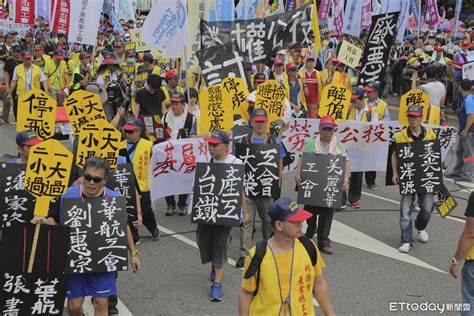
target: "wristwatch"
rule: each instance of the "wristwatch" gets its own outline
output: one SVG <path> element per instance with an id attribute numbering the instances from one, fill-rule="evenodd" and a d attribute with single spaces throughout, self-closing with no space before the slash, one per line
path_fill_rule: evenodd
<path id="1" fill-rule="evenodd" d="M 458 265 L 462 262 L 457 261 L 456 258 L 452 257 L 454 258 L 451 258 L 451 264 Z"/>
<path id="2" fill-rule="evenodd" d="M 131 251 L 130 254 L 131 258 L 132 257 L 138 256 L 138 252 L 136 249 L 135 251 Z"/>

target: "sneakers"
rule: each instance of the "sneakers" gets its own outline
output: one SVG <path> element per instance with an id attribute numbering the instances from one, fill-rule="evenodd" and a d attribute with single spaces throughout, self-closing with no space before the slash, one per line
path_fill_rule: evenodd
<path id="1" fill-rule="evenodd" d="M 332 247 L 330 246 L 326 246 L 322 248 L 321 251 L 326 254 L 330 255 L 334 253 Z"/>
<path id="2" fill-rule="evenodd" d="M 368 189 L 372 191 L 377 191 L 378 188 L 376 184 L 372 185 L 370 185 L 369 184 Z"/>
<path id="3" fill-rule="evenodd" d="M 136 243 L 135 241 L 135 246 L 137 246 L 141 244 L 141 242 L 139 239 Z"/>
<path id="4" fill-rule="evenodd" d="M 3 116 L 1 116 L 0 119 L 1 119 L 6 123 L 8 124 L 9 123 L 9 119 Z"/>
<path id="5" fill-rule="evenodd" d="M 347 205 L 346 207 L 346 204 L 342 205 L 338 208 L 338 210 L 342 210 L 346 209 Z"/>
<path id="6" fill-rule="evenodd" d="M 242 268 L 244 265 L 245 261 L 245 257 L 241 257 L 237 260 L 236 264 L 236 268 Z"/>
<path id="7" fill-rule="evenodd" d="M 152 233 L 152 240 L 156 241 L 159 240 L 160 236 L 160 231 L 157 227 Z"/>
<path id="8" fill-rule="evenodd" d="M 428 233 L 424 230 L 420 230 L 422 231 L 418 231 L 418 237 L 419 241 L 424 243 L 428 242 L 429 238 L 429 237 Z"/>
<path id="9" fill-rule="evenodd" d="M 184 216 L 186 215 L 186 211 L 185 207 L 179 207 L 178 215 L 180 216 Z"/>
<path id="10" fill-rule="evenodd" d="M 361 206 L 359 202 L 352 202 L 351 205 L 353 208 L 359 209 Z"/>
<path id="11" fill-rule="evenodd" d="M 171 216 L 175 213 L 176 207 L 175 205 L 167 205 L 167 211 L 165 213 L 166 216 Z"/>
<path id="12" fill-rule="evenodd" d="M 403 253 L 408 253 L 412 247 L 410 244 L 411 243 L 404 243 L 404 244 L 400 246 L 398 250 Z"/>
<path id="13" fill-rule="evenodd" d="M 215 270 L 213 265 L 212 268 L 210 276 L 210 282 L 213 283 L 215 279 Z"/>
<path id="14" fill-rule="evenodd" d="M 211 301 L 216 302 L 220 301 L 223 299 L 223 295 L 222 286 L 220 283 L 213 283 L 211 287 L 211 298 L 210 296 Z"/>

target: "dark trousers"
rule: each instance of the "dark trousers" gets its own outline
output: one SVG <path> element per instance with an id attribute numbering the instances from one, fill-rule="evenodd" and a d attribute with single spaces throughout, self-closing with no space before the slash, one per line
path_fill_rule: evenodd
<path id="1" fill-rule="evenodd" d="M 375 183 L 376 179 L 376 171 L 368 171 L 366 172 L 365 173 L 365 179 L 367 186 L 371 186 L 377 184 Z"/>
<path id="2" fill-rule="evenodd" d="M 128 224 L 129 228 L 130 228 L 134 243 L 137 243 L 139 240 L 139 236 L 138 229 L 135 227 L 134 226 L 132 222 L 128 222 Z"/>
<path id="3" fill-rule="evenodd" d="M 342 205 L 345 205 L 349 200 L 349 203 L 357 202 L 360 200 L 361 196 L 362 184 L 363 176 L 363 172 L 351 172 L 350 185 L 348 195 L 344 192 L 343 194 L 343 198 Z"/>
<path id="4" fill-rule="evenodd" d="M 313 238 L 317 228 L 317 244 L 320 249 L 330 245 L 330 241 L 329 236 L 333 219 L 334 209 L 321 207 L 317 207 L 309 205 L 305 205 L 304 209 L 313 214 L 311 218 L 307 219 L 308 226 L 305 235 L 309 238 Z M 318 220 L 318 223 L 315 222 Z"/>
<path id="5" fill-rule="evenodd" d="M 177 206 L 181 208 L 182 208 L 186 207 L 186 203 L 188 195 L 189 194 L 180 194 L 178 197 L 178 202 Z M 165 198 L 167 205 L 174 206 L 176 206 L 175 196 L 173 195 L 169 196 L 166 196 Z"/>
<path id="6" fill-rule="evenodd" d="M 149 233 L 153 233 L 157 227 L 157 225 L 155 215 L 152 209 L 151 203 L 150 192 L 141 192 L 140 197 L 140 202 L 142 213 L 143 221 L 143 225 L 151 232 Z"/>

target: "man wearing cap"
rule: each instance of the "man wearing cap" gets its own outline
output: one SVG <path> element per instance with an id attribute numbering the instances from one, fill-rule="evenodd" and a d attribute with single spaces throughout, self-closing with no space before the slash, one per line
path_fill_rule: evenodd
<path id="1" fill-rule="evenodd" d="M 98 74 L 96 82 L 101 88 L 106 89 L 109 84 L 113 82 L 117 83 L 125 77 L 118 63 L 115 59 L 113 53 L 108 51 L 103 52 L 104 59 L 99 67 L 97 73 Z"/>
<path id="2" fill-rule="evenodd" d="M 256 198 L 246 197 L 247 210 L 249 214 L 250 222 L 242 224 L 240 231 L 240 256 L 236 263 L 236 267 L 240 268 L 244 265 L 245 258 L 248 254 L 251 246 L 253 230 L 257 212 L 262 222 L 262 236 L 265 240 L 269 238 L 272 232 L 272 228 L 268 216 L 267 212 L 272 202 L 272 198 L 268 197 L 264 197 Z M 283 160 L 286 156 L 285 150 L 280 139 L 271 134 L 267 134 L 268 123 L 268 116 L 266 110 L 262 108 L 255 108 L 252 112 L 250 117 L 253 129 L 252 132 L 242 139 L 241 143 L 246 144 L 274 144 L 278 145 L 280 158 L 279 163 L 279 175 L 280 187 L 282 183 Z"/>
<path id="3" fill-rule="evenodd" d="M 11 55 L 12 51 L 13 41 L 13 37 L 11 34 L 7 33 L 3 36 L 4 38 L 4 42 L 1 46 L 0 51 L 0 60 L 4 61 Z"/>
<path id="4" fill-rule="evenodd" d="M 303 86 L 302 80 L 297 78 L 298 70 L 296 66 L 293 62 L 289 62 L 286 66 L 287 80 L 284 84 L 287 96 L 292 108 L 292 117 L 297 118 L 301 118 L 305 117 L 305 113 L 302 111 L 304 110 L 302 101 L 302 97 L 304 94 L 302 86 Z"/>
<path id="5" fill-rule="evenodd" d="M 351 77 L 347 72 L 347 67 L 342 63 L 335 57 L 330 58 L 330 63 L 327 68 L 328 76 L 326 81 L 327 83 L 338 84 L 342 85 L 350 89 L 352 88 L 351 81 Z"/>
<path id="6" fill-rule="evenodd" d="M 116 61 L 120 64 L 126 61 L 127 55 L 126 57 L 125 51 L 125 47 L 123 42 L 116 42 L 115 45 L 115 57 Z"/>
<path id="7" fill-rule="evenodd" d="M 164 105 L 165 104 L 168 109 L 172 103 L 170 99 L 171 95 L 175 94 L 176 93 L 182 93 L 184 96 L 184 90 L 183 88 L 179 86 L 179 77 L 176 72 L 175 70 L 170 70 L 165 73 L 165 79 L 166 85 L 161 87 L 165 95 Z"/>
<path id="8" fill-rule="evenodd" d="M 251 268 L 251 259 L 258 249 L 254 246 L 251 251 L 251 255 L 245 259 L 244 273 L 239 298 L 239 315 L 315 315 L 315 310 L 312 300 L 313 295 L 325 315 L 334 315 L 329 286 L 323 275 L 324 262 L 313 241 L 302 236 L 303 222 L 312 216 L 312 214 L 299 208 L 297 204 L 288 198 L 282 198 L 273 203 L 268 212 L 274 232 L 273 236 L 267 241 L 264 254 L 257 273 L 246 278 L 247 271 Z"/>
<path id="9" fill-rule="evenodd" d="M 468 51 L 471 45 L 469 41 L 463 40 L 461 43 L 461 49 L 454 55 L 453 62 L 451 65 L 453 69 L 453 73 L 454 77 L 453 82 L 453 98 L 452 102 L 453 110 L 457 109 L 462 101 L 461 96 L 459 92 L 459 85 L 462 79 L 462 68 L 464 64 L 468 62 Z"/>
<path id="10" fill-rule="evenodd" d="M 163 117 L 163 123 L 165 131 L 165 135 L 169 135 L 171 139 L 175 139 L 188 138 L 196 135 L 196 119 L 184 106 L 184 94 L 182 93 L 176 92 L 170 96 L 171 106 L 171 110 L 165 113 Z M 176 203 L 174 195 L 170 195 L 165 197 L 167 205 L 167 209 L 165 213 L 166 216 L 170 216 L 174 214 L 176 209 Z M 179 209 L 178 215 L 182 216 L 186 215 L 186 203 L 188 194 L 179 194 L 177 205 Z"/>
<path id="11" fill-rule="evenodd" d="M 145 88 L 143 88 L 136 92 L 135 99 L 135 108 L 132 109 L 135 116 L 139 115 L 142 116 L 151 116 L 158 115 L 161 119 L 166 111 L 163 101 L 165 100 L 165 96 L 162 89 L 162 78 L 155 74 L 150 74 L 147 79 L 147 84 Z"/>
<path id="12" fill-rule="evenodd" d="M 148 52 L 147 51 L 144 55 L 143 60 L 144 58 L 144 65 L 148 70 L 149 74 L 152 74 L 161 75 L 161 68 L 159 67 L 155 64 L 155 60 L 152 54 Z"/>
<path id="13" fill-rule="evenodd" d="M 26 164 L 28 160 L 30 149 L 33 146 L 43 141 L 38 139 L 36 133 L 30 130 L 26 130 L 21 132 L 17 133 L 16 137 L 16 141 L 18 154 L 18 159 L 11 161 L 19 164 Z"/>
<path id="14" fill-rule="evenodd" d="M 40 67 L 43 71 L 45 66 L 50 60 L 51 59 L 49 55 L 45 54 L 44 53 L 44 49 L 42 45 L 40 44 L 36 44 L 34 45 L 33 56 L 33 64 L 39 67 Z"/>
<path id="15" fill-rule="evenodd" d="M 270 79 L 274 79 L 281 83 L 283 86 L 287 80 L 287 76 L 285 72 L 284 71 L 284 59 L 279 57 L 277 58 L 276 58 L 274 62 L 273 71 L 270 75 Z"/>
<path id="16" fill-rule="evenodd" d="M 418 231 L 418 239 L 423 243 L 427 242 L 429 238 L 428 234 L 425 230 L 429 222 L 434 205 L 433 193 L 414 193 L 410 194 L 401 194 L 400 209 L 401 244 L 399 251 L 407 254 L 413 246 L 412 229 L 412 220 L 411 215 L 415 198 L 417 195 L 420 209 L 420 211 L 415 221 L 415 227 Z M 395 133 L 395 143 L 407 143 L 419 141 L 427 141 L 436 139 L 435 133 L 429 128 L 421 125 L 423 118 L 423 110 L 421 106 L 417 105 L 413 105 L 408 108 L 407 113 L 409 125 L 405 127 L 399 132 Z M 400 179 L 398 171 L 398 162 L 396 150 L 395 149 L 390 159 L 393 173 L 392 181 L 395 185 L 399 184 Z"/>
<path id="17" fill-rule="evenodd" d="M 49 95 L 55 100 L 56 100 L 58 105 L 62 105 L 64 100 L 64 91 L 69 85 L 67 73 L 68 69 L 66 62 L 64 60 L 64 51 L 60 50 L 55 50 L 54 52 L 53 59 L 46 63 L 44 68 L 45 74 L 48 78 L 49 88 Z"/>
<path id="18" fill-rule="evenodd" d="M 222 280 L 224 273 L 224 267 L 227 262 L 227 254 L 228 242 L 231 229 L 231 226 L 197 224 L 196 240 L 199 250 L 202 264 L 211 263 L 211 273 L 210 277 L 211 287 L 211 301 L 220 301 L 223 299 Z M 211 155 L 210 163 L 239 164 L 244 164 L 241 160 L 229 153 L 229 146 L 230 140 L 226 132 L 219 130 L 215 130 L 209 136 L 204 139 L 208 144 L 210 157 Z M 242 195 L 242 214 L 244 219 L 248 222 L 248 216 L 245 205 L 245 200 Z"/>
<path id="19" fill-rule="evenodd" d="M 27 32 L 24 39 L 22 39 L 21 44 L 22 51 L 26 51 L 30 53 L 31 54 L 33 53 L 34 43 L 33 32 Z"/>
<path id="20" fill-rule="evenodd" d="M 463 181 L 470 182 L 473 175 L 473 165 L 464 161 L 465 158 L 474 157 L 474 94 L 472 94 L 472 81 L 468 79 L 464 79 L 460 81 L 459 92 L 462 96 L 462 100 L 459 113 L 458 112 L 459 126 L 459 132 L 458 143 L 456 147 L 456 164 L 452 173 L 446 175 L 446 177 L 452 178 L 458 181 Z"/>
<path id="21" fill-rule="evenodd" d="M 155 215 L 152 209 L 149 185 L 148 184 L 148 174 L 147 172 L 150 158 L 152 154 L 152 142 L 142 138 L 141 137 L 143 126 L 141 120 L 136 117 L 130 117 L 122 128 L 124 132 L 127 142 L 126 152 L 120 154 L 126 158 L 127 163 L 132 163 L 133 166 L 140 198 L 140 203 L 142 214 L 143 224 L 150 232 L 153 240 L 158 240 L 160 236 L 160 232 L 157 226 Z"/>
<path id="22" fill-rule="evenodd" d="M 319 134 L 314 138 L 305 138 L 304 153 L 312 153 L 316 155 L 328 155 L 346 157 L 344 181 L 342 189 L 345 193 L 348 190 L 350 181 L 350 167 L 349 162 L 344 144 L 338 141 L 335 135 L 335 131 L 337 126 L 335 119 L 331 116 L 323 116 L 320 121 L 319 130 Z M 312 213 L 314 215 L 306 221 L 308 225 L 305 236 L 312 239 L 317 229 L 317 240 L 318 248 L 323 252 L 327 254 L 333 254 L 333 250 L 330 244 L 329 236 L 333 219 L 334 209 L 309 205 L 305 205 L 304 209 Z M 300 157 L 298 161 L 296 176 L 295 180 L 297 185 L 301 185 L 301 170 L 302 158 Z M 318 225 L 315 223 L 319 215 Z"/>
<path id="23" fill-rule="evenodd" d="M 315 69 L 315 60 L 314 56 L 310 55 L 306 59 L 305 67 L 302 74 L 300 71 L 300 77 L 302 78 L 304 98 L 304 102 L 306 105 L 308 112 L 308 118 L 317 118 L 318 111 L 318 107 L 323 86 L 322 77 L 321 73 Z"/>
<path id="24" fill-rule="evenodd" d="M 10 108 L 12 101 L 8 99 L 8 93 L 15 68 L 22 63 L 21 52 L 21 48 L 17 45 L 12 47 L 13 52 L 13 56 L 5 61 L 4 65 L 4 69 L 5 89 L 3 99 L 3 110 L 1 119 L 7 123 L 9 122 Z M 14 95 L 16 95 L 16 91 L 13 91 Z"/>
<path id="25" fill-rule="evenodd" d="M 81 52 L 79 55 L 79 59 L 80 63 L 78 67 L 75 68 L 72 75 L 70 89 L 70 93 L 79 90 L 84 90 L 85 88 L 93 78 L 92 71 L 92 65 L 90 64 L 91 60 L 91 55 L 85 52 Z"/>

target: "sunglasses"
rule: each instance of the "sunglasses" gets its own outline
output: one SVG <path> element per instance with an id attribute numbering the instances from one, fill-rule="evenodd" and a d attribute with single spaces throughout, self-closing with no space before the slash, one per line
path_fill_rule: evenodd
<path id="1" fill-rule="evenodd" d="M 88 181 L 86 182 L 90 182 L 92 181 L 96 184 L 97 184 L 104 180 L 103 178 L 99 177 L 94 177 L 88 174 L 84 174 L 84 180 Z"/>
<path id="2" fill-rule="evenodd" d="M 332 131 L 335 129 L 333 128 L 327 127 L 323 127 L 322 130 L 325 131 Z"/>
<path id="3" fill-rule="evenodd" d="M 123 131 L 127 134 L 132 134 L 137 130 L 125 130 Z"/>

